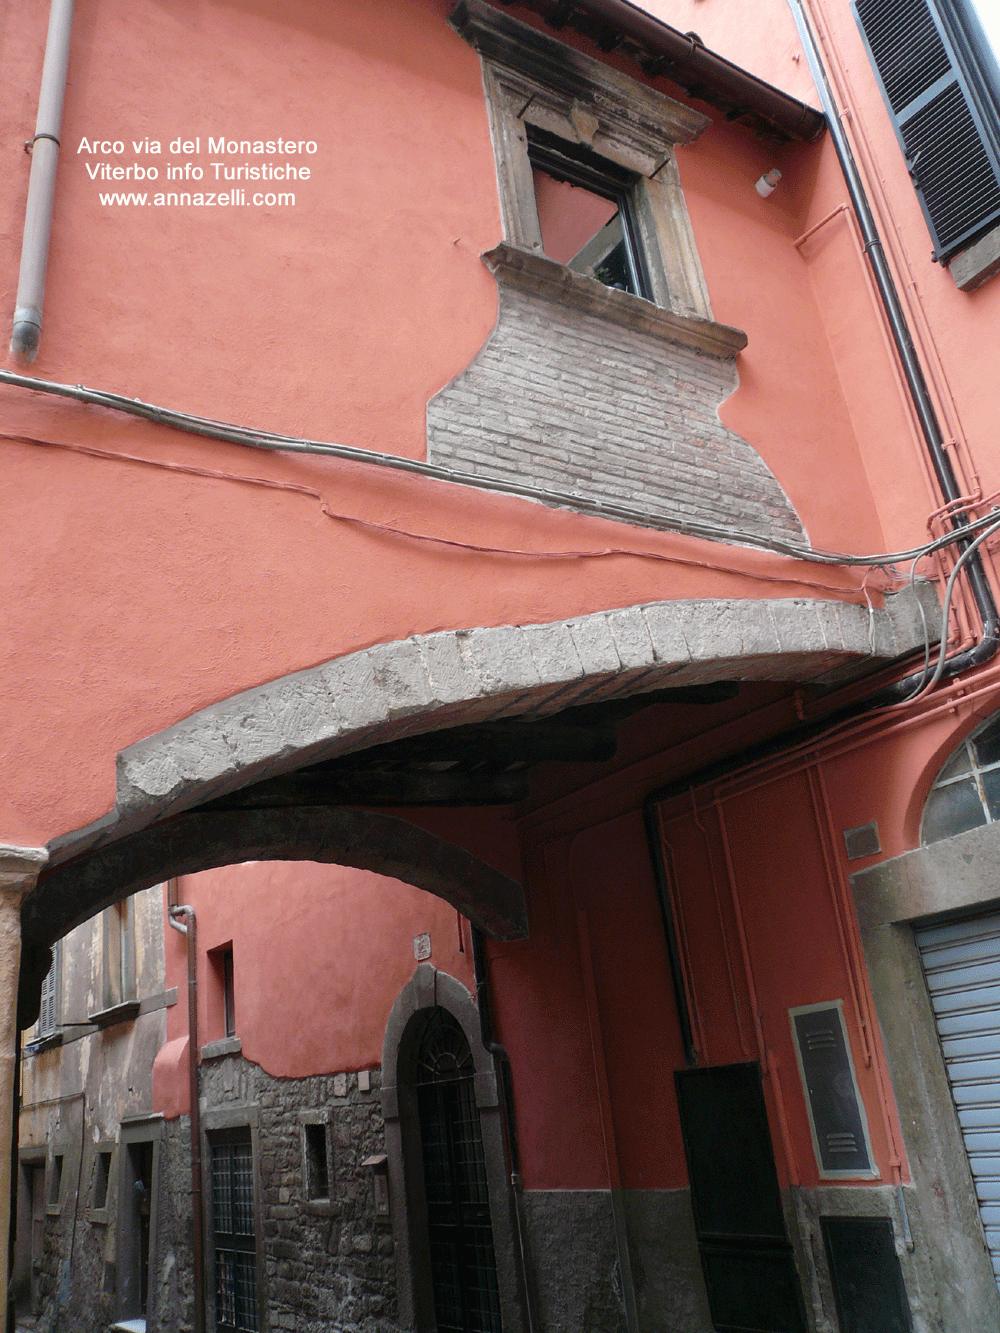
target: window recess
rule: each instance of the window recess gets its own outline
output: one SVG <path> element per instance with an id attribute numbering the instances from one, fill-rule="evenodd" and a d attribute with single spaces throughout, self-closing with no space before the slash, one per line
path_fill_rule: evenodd
<path id="1" fill-rule="evenodd" d="M 996 61 L 973 7 L 965 0 L 854 0 L 853 6 L 934 244 L 934 259 L 946 264 L 1000 222 L 1000 117 L 997 109 L 998 81 Z M 976 282 L 959 284 L 970 289 Z"/>
<path id="2" fill-rule="evenodd" d="M 546 256 L 609 287 L 651 300 L 653 293 L 632 195 L 640 179 L 633 173 L 599 157 L 584 145 L 570 144 L 537 127 L 529 126 L 526 134 L 543 248 Z"/>

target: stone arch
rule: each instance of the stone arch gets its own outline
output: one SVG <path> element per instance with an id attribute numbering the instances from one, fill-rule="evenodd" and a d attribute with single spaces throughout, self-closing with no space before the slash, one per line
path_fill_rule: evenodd
<path id="1" fill-rule="evenodd" d="M 280 678 L 216 703 L 125 749 L 118 756 L 116 803 L 112 813 L 48 847 L 53 861 L 63 860 L 249 784 L 323 760 L 421 732 L 516 716 L 543 716 L 571 706 L 662 689 L 729 680 L 825 683 L 876 668 L 925 644 L 918 598 L 927 605 L 927 621 L 934 624 L 935 596 L 928 584 L 887 597 L 881 609 L 821 599 L 700 599 L 665 601 L 608 610 L 557 622 L 441 631 L 377 645 Z"/>
<path id="2" fill-rule="evenodd" d="M 297 807 L 272 809 L 189 812 L 99 847 L 80 859 L 57 866 L 41 877 L 22 909 L 22 935 L 28 945 L 48 945 L 104 907 L 171 877 L 247 860 L 300 860 L 347 865 L 400 879 L 444 898 L 489 935 L 506 940 L 526 937 L 527 919 L 522 885 L 462 849 L 397 817 L 340 807 Z"/>
<path id="3" fill-rule="evenodd" d="M 397 997 L 387 1022 L 382 1055 L 382 1096 L 389 1172 L 390 1200 L 396 1255 L 400 1326 L 419 1330 L 433 1327 L 433 1295 L 430 1285 L 430 1260 L 422 1217 L 425 1205 L 415 1084 L 408 1066 L 420 1014 L 434 1007 L 444 1008 L 457 1020 L 467 1040 L 475 1068 L 475 1096 L 480 1118 L 504 1330 L 521 1333 L 523 1323 L 515 1254 L 513 1203 L 509 1190 L 500 1103 L 493 1059 L 483 1044 L 476 1002 L 463 983 L 424 962 Z"/>
<path id="4" fill-rule="evenodd" d="M 516 939 L 527 932 L 521 887 L 458 849 L 387 815 L 327 808 L 223 812 L 192 809 L 239 788 L 313 763 L 423 732 L 516 716 L 539 717 L 584 703 L 722 680 L 823 682 L 875 668 L 923 644 L 923 619 L 914 603 L 928 588 L 887 597 L 884 610 L 819 599 L 709 599 L 665 601 L 603 611 L 548 624 L 447 630 L 374 646 L 275 680 L 214 704 L 120 752 L 114 810 L 93 824 L 49 844 L 49 866 L 23 908 L 25 939 L 46 944 L 103 906 L 169 876 L 245 859 L 302 859 L 344 862 L 408 880 L 450 900 L 492 936 Z"/>

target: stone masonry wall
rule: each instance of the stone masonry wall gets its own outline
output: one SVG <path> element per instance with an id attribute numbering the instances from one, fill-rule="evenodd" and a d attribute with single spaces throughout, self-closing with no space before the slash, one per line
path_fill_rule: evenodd
<path id="1" fill-rule="evenodd" d="M 396 1293 L 393 1242 L 389 1219 L 376 1217 L 373 1174 L 361 1165 L 365 1158 L 385 1151 L 378 1070 L 370 1071 L 366 1090 L 358 1073 L 322 1075 L 300 1080 L 276 1080 L 235 1054 L 202 1063 L 203 1116 L 224 1108 L 257 1107 L 259 1203 L 257 1240 L 264 1257 L 263 1328 L 308 1333 L 349 1330 L 361 1333 L 395 1333 Z M 191 1323 L 190 1260 L 190 1132 L 187 1117 L 167 1124 L 161 1161 L 161 1220 L 157 1250 L 155 1314 L 149 1333 L 185 1333 Z M 307 1198 L 302 1145 L 302 1113 L 325 1116 L 329 1141 L 330 1199 L 326 1202 Z M 210 1262 L 205 1279 L 210 1288 L 214 1280 Z"/>
<path id="2" fill-rule="evenodd" d="M 732 527 L 760 535 L 804 540 L 801 524 L 773 475 L 749 443 L 722 425 L 716 409 L 738 387 L 737 371 L 729 361 L 511 286 L 499 272 L 499 309 L 496 327 L 474 362 L 428 403 L 428 460 L 476 474 L 569 493 L 592 500 L 615 500 L 655 515 Z"/>

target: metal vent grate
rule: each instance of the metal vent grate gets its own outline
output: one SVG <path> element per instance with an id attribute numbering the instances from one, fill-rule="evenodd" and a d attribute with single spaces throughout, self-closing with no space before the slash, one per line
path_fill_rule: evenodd
<path id="1" fill-rule="evenodd" d="M 797 1007 L 789 1010 L 798 1063 L 806 1098 L 817 1163 L 822 1178 L 870 1177 L 876 1174 L 868 1141 L 864 1106 L 859 1094 L 842 1012 L 842 1001 Z"/>
<path id="2" fill-rule="evenodd" d="M 891 5 L 882 0 L 857 0 L 857 13 L 883 81 L 887 99 L 894 112 L 900 113 L 938 80 L 950 72 L 951 62 L 925 0 L 895 0 Z"/>
<path id="3" fill-rule="evenodd" d="M 847 854 L 850 861 L 877 854 L 881 851 L 879 832 L 877 822 L 873 821 L 867 824 L 844 830 L 844 837 Z"/>

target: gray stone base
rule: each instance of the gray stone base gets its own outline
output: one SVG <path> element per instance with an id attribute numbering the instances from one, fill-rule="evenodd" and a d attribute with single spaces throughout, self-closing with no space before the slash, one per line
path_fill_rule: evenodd
<path id="1" fill-rule="evenodd" d="M 545 1333 L 624 1333 L 626 1326 L 610 1192 L 598 1190 L 552 1191 L 526 1191 L 524 1201 L 530 1257 L 537 1297 L 540 1329 Z M 630 1244 L 632 1273 L 641 1333 L 710 1333 L 711 1325 L 687 1190 L 623 1191 L 622 1200 Z"/>

